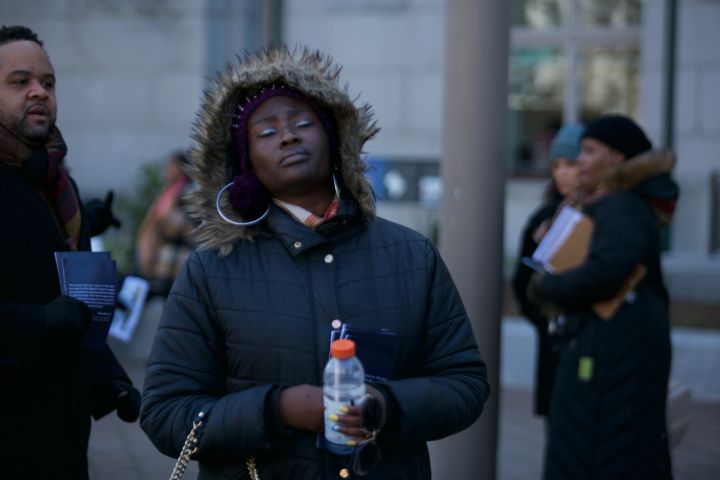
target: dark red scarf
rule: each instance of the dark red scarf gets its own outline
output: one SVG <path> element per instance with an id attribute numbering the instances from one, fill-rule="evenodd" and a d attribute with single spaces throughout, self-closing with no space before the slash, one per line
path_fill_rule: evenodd
<path id="1" fill-rule="evenodd" d="M 43 190 L 53 208 L 54 212 L 66 238 L 65 243 L 71 250 L 76 250 L 78 245 L 81 227 L 81 216 L 78 198 L 64 164 L 64 159 L 68 149 L 59 131 L 55 126 L 45 147 L 48 157 L 48 166 L 44 181 Z"/>
<path id="2" fill-rule="evenodd" d="M 38 192 L 51 207 L 55 218 L 65 238 L 65 244 L 72 250 L 76 250 L 79 242 L 81 223 L 81 217 L 79 201 L 64 164 L 64 159 L 68 149 L 59 130 L 54 127 L 48 140 L 43 147 L 47 155 L 47 165 L 42 181 L 38 186 Z M 0 128 L 0 161 L 10 167 L 21 168 L 29 161 L 33 154 L 32 149 L 6 128 Z"/>

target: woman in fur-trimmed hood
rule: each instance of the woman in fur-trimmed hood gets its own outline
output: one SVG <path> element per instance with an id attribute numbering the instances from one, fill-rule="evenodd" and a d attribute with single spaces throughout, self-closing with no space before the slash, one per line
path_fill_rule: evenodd
<path id="1" fill-rule="evenodd" d="M 200 463 L 200 479 L 247 478 L 245 460 L 253 458 L 262 479 L 328 479 L 332 478 L 429 479 L 430 471 L 426 442 L 458 432 L 475 422 L 489 393 L 486 372 L 460 297 L 438 252 L 426 238 L 409 229 L 376 217 L 372 192 L 361 155 L 364 143 L 376 133 L 369 106 L 356 106 L 338 82 L 339 68 L 318 52 L 272 48 L 244 58 L 217 79 L 198 116 L 194 137 L 197 142 L 188 171 L 199 187 L 190 199 L 193 214 L 200 222 L 196 235 L 201 248 L 192 254 L 170 292 L 150 358 L 142 402 L 141 425 L 159 450 L 176 457 L 198 412 L 207 412 L 195 457 Z M 357 353 L 366 366 L 366 399 L 334 420 L 332 431 L 345 435 L 342 455 L 324 448 L 322 373 L 329 354 L 331 332 L 359 327 L 376 333 L 382 328 L 396 333 L 397 345 L 376 346 L 378 356 L 362 357 L 369 345 L 359 341 Z"/>
<path id="2" fill-rule="evenodd" d="M 244 102 L 257 106 L 258 100 L 253 98 L 262 90 L 266 92 L 261 101 L 270 97 L 267 92 L 282 85 L 307 95 L 315 102 L 313 108 L 324 117 L 325 126 L 335 130 L 331 135 L 334 161 L 332 166 L 342 184 L 358 203 L 362 215 L 369 221 L 375 216 L 374 198 L 370 184 L 364 175 L 366 166 L 361 157 L 362 147 L 377 131 L 369 105 L 355 106 L 345 90 L 338 87 L 340 68 L 319 52 L 306 50 L 292 53 L 285 49 L 269 49 L 258 55 L 247 55 L 239 68 L 232 68 L 217 77 L 211 90 L 206 92 L 204 104 L 195 124 L 194 137 L 197 143 L 193 151 L 193 161 L 187 172 L 199 185 L 191 203 L 191 209 L 202 223 L 196 232 L 201 248 L 219 248 L 223 255 L 228 253 L 236 240 L 253 238 L 257 233 L 257 228 L 233 228 L 216 213 L 217 192 L 239 173 L 247 174 L 248 166 L 237 161 L 236 147 L 245 148 L 246 139 L 238 138 L 233 123 L 238 121 L 238 105 Z M 266 205 L 251 205 L 247 213 L 251 218 L 245 218 L 237 210 L 232 214 L 239 220 L 251 220 L 261 215 Z M 223 211 L 233 211 L 230 201 L 233 191 L 221 198 Z M 299 57 L 297 62 L 290 61 L 292 56 Z M 251 204 L 254 198 L 246 201 Z"/>
<path id="3" fill-rule="evenodd" d="M 609 114 L 589 122 L 582 136 L 578 165 L 581 194 L 575 203 L 595 222 L 588 255 L 583 265 L 559 274 L 543 274 L 537 285 L 537 295 L 562 309 L 560 358 L 550 408 L 550 424 L 544 474 L 545 479 L 671 479 L 671 468 L 666 425 L 666 402 L 671 352 L 668 313 L 668 298 L 661 272 L 659 227 L 667 225 L 675 208 L 679 190 L 670 175 L 675 163 L 672 153 L 651 150 L 651 144 L 640 128 L 630 118 Z M 607 319 L 601 319 L 592 306 L 617 295 L 636 268 L 646 270 L 639 282 L 623 299 L 619 309 Z"/>

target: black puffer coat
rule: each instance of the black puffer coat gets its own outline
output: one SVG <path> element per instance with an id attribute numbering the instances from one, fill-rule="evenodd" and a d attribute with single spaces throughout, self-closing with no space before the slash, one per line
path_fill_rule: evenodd
<path id="1" fill-rule="evenodd" d="M 560 275 L 545 275 L 538 284 L 541 297 L 562 306 L 567 313 L 567 323 L 550 409 L 550 427 L 544 474 L 545 479 L 664 479 L 671 475 L 665 420 L 667 388 L 671 355 L 668 314 L 668 299 L 661 274 L 658 217 L 651 206 L 665 207 L 674 204 L 678 189 L 669 175 L 675 160 L 667 154 L 649 153 L 626 162 L 606 179 L 604 186 L 612 192 L 585 207 L 595 223 L 589 256 L 582 266 Z M 602 321 L 590 308 L 591 304 L 612 297 L 639 262 L 647 268 L 647 274 L 612 318 Z"/>
<path id="2" fill-rule="evenodd" d="M 336 84 L 336 72 L 319 57 L 305 54 L 300 60 L 292 60 L 289 53 L 280 50 L 249 59 L 215 87 L 201 117 L 193 176 L 201 187 L 195 198 L 196 213 L 204 220 L 199 229 L 202 250 L 192 254 L 170 292 L 148 365 L 140 424 L 160 451 L 177 456 L 195 415 L 203 408 L 211 408 L 197 454 L 202 479 L 245 478 L 243 459 L 254 455 L 262 479 L 333 479 L 349 460 L 316 447 L 316 434 L 280 426 L 277 401 L 281 387 L 302 384 L 322 385 L 322 370 L 328 359 L 331 325 L 338 322 L 395 330 L 400 339 L 394 379 L 377 386 L 388 396 L 392 417 L 379 438 L 383 458 L 367 478 L 380 479 L 430 479 L 427 442 L 463 430 L 477 419 L 489 393 L 486 372 L 460 297 L 436 249 L 420 234 L 376 217 L 360 154 L 361 145 L 374 132 L 367 109 L 357 109 Z M 333 110 L 341 135 L 342 202 L 337 215 L 312 231 L 273 204 L 269 217 L 255 229 L 237 228 L 218 219 L 213 199 L 226 180 L 223 150 L 229 140 L 215 130 L 228 131 L 233 103 L 220 101 L 237 96 L 237 90 L 271 80 L 288 82 Z"/>

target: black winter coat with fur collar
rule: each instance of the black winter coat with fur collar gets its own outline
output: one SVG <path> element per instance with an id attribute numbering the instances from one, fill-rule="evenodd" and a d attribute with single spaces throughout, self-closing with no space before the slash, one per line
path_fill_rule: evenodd
<path id="1" fill-rule="evenodd" d="M 379 385 L 391 405 L 389 424 L 379 436 L 383 458 L 368 477 L 375 479 L 428 479 L 430 471 L 426 442 L 452 434 L 472 424 L 480 414 L 489 393 L 485 367 L 458 292 L 434 246 L 420 234 L 375 216 L 374 198 L 362 154 L 363 144 L 377 132 L 369 105 L 356 105 L 339 82 L 339 67 L 318 52 L 289 50 L 279 47 L 248 55 L 215 80 L 195 124 L 195 145 L 187 171 L 199 186 L 189 198 L 190 211 L 200 223 L 196 231 L 199 250 L 192 254 L 170 292 L 148 365 L 141 414 L 142 427 L 162 453 L 177 456 L 195 416 L 203 408 L 211 408 L 197 454 L 202 479 L 243 478 L 244 458 L 255 456 L 262 479 L 318 480 L 336 478 L 348 460 L 316 447 L 316 433 L 279 427 L 278 400 L 281 387 L 301 384 L 322 385 L 322 370 L 328 359 L 331 327 L 339 322 L 394 330 L 399 336 L 399 351 L 395 366 L 395 378 Z M 250 229 L 231 225 L 218 215 L 216 201 L 224 212 L 237 216 L 224 196 L 216 200 L 237 163 L 230 137 L 237 101 L 277 82 L 304 94 L 333 114 L 339 139 L 332 170 L 342 190 L 338 214 L 312 231 L 272 203 L 269 217 Z"/>
<path id="2" fill-rule="evenodd" d="M 668 175 L 675 161 L 670 156 L 653 152 L 629 161 L 608 174 L 602 185 L 611 192 L 586 206 L 585 211 L 594 220 L 595 226 L 587 259 L 582 266 L 558 275 L 544 275 L 539 282 L 539 295 L 565 309 L 567 322 L 562 340 L 557 374 L 550 407 L 550 423 L 544 479 L 668 479 L 671 471 L 666 424 L 666 402 L 671 353 L 668 313 L 668 299 L 661 273 L 659 224 L 661 215 L 656 215 L 653 206 L 673 205 L 679 191 Z M 591 304 L 614 296 L 633 269 L 640 262 L 648 272 L 613 317 L 603 321 L 591 309 Z"/>

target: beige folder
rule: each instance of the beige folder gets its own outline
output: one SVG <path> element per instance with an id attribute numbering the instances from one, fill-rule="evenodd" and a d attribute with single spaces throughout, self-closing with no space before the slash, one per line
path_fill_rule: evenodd
<path id="1" fill-rule="evenodd" d="M 594 221 L 583 213 L 573 221 L 561 227 L 568 230 L 562 235 L 556 236 L 559 241 L 554 245 L 547 247 L 545 251 L 550 253 L 544 262 L 548 270 L 555 273 L 561 273 L 581 265 L 586 261 L 594 228 Z M 628 293 L 642 280 L 646 273 L 646 267 L 639 263 L 624 281 L 620 289 L 612 298 L 593 304 L 592 308 L 599 317 L 605 320 L 610 319 L 619 309 Z"/>

